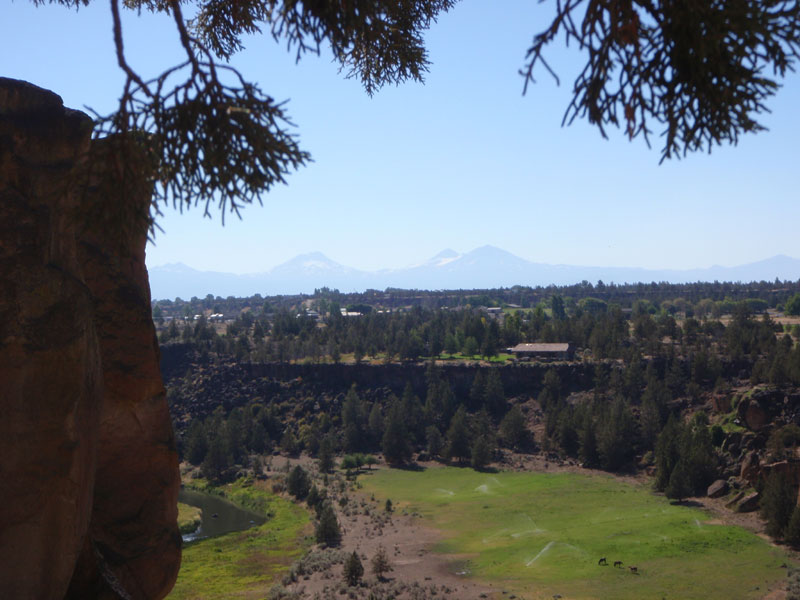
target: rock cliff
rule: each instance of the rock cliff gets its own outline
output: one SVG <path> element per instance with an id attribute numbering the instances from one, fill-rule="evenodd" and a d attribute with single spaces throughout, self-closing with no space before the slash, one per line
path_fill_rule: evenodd
<path id="1" fill-rule="evenodd" d="M 92 121 L 83 113 L 66 109 L 57 95 L 23 82 L 0 78 L 0 383 L 2 387 L 0 486 L 0 598 L 163 598 L 172 587 L 180 561 L 180 538 L 176 523 L 176 502 L 179 480 L 174 442 L 158 362 L 158 349 L 150 316 L 149 289 L 144 262 L 149 194 L 143 168 L 139 185 L 120 186 L 121 169 L 142 166 L 109 141 L 90 143 Z"/>

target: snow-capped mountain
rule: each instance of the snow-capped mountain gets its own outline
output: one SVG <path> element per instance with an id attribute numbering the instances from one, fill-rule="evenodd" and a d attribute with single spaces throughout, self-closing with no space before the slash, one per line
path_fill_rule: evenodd
<path id="1" fill-rule="evenodd" d="M 715 266 L 705 269 L 679 270 L 654 270 L 620 267 L 589 267 L 535 263 L 493 246 L 484 246 L 462 255 L 448 248 L 421 264 L 403 269 L 386 269 L 378 271 L 363 271 L 342 265 L 317 252 L 300 255 L 266 272 L 244 275 L 196 270 L 182 264 L 170 264 L 150 269 L 150 282 L 153 299 L 203 297 L 210 293 L 216 296 L 238 296 L 310 293 L 321 287 L 336 288 L 348 292 L 391 287 L 414 289 L 463 289 L 509 287 L 516 285 L 538 286 L 574 284 L 583 280 L 623 283 L 662 281 L 677 283 L 700 281 L 728 281 L 793 280 L 800 279 L 800 260 L 781 255 L 749 264 L 732 267 Z"/>

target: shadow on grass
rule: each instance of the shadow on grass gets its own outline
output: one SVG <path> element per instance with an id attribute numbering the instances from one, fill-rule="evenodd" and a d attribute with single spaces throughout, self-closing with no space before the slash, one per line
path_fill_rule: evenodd
<path id="1" fill-rule="evenodd" d="M 405 471 L 418 472 L 422 472 L 426 470 L 426 467 L 422 466 L 415 462 L 413 463 L 406 463 L 398 465 L 392 465 L 391 468 Z"/>
<path id="2" fill-rule="evenodd" d="M 704 505 L 701 503 L 693 500 L 686 499 L 682 500 L 670 500 L 670 504 L 676 506 L 681 506 L 697 508 L 702 508 Z"/>

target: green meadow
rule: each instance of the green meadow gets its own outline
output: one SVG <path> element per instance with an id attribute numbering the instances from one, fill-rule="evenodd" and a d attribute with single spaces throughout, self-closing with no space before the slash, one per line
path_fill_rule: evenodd
<path id="1" fill-rule="evenodd" d="M 308 512 L 303 508 L 270 492 L 264 483 L 241 480 L 233 484 L 214 489 L 214 491 L 243 506 L 270 516 L 266 523 L 258 527 L 192 543 L 183 548 L 182 562 L 176 585 L 168 597 L 172 600 L 202 599 L 207 600 L 235 598 L 265 598 L 271 586 L 288 568 L 292 563 L 302 557 L 310 546 L 310 521 Z"/>
<path id="2" fill-rule="evenodd" d="M 420 472 L 383 469 L 360 477 L 365 493 L 392 500 L 396 511 L 415 512 L 444 535 L 436 551 L 452 556 L 452 568 L 525 598 L 550 598 L 559 593 L 563 598 L 721 600 L 765 597 L 767 590 L 787 576 L 782 564 L 790 562 L 786 554 L 743 528 L 708 523 L 711 517 L 701 510 L 671 504 L 664 498 L 653 494 L 647 486 L 627 484 L 604 475 L 549 474 L 508 472 L 484 473 L 458 468 L 432 468 Z M 609 566 L 598 566 L 599 558 L 606 557 Z M 623 569 L 612 566 L 617 559 L 624 562 Z M 636 575 L 627 568 L 633 564 L 639 569 Z"/>

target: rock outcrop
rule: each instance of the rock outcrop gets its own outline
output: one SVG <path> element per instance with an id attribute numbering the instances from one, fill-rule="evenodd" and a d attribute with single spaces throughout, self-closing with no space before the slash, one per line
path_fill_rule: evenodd
<path id="1" fill-rule="evenodd" d="M 71 186 L 88 150 L 92 122 L 85 114 L 64 109 L 58 96 L 27 84 L 0 79 L 0 387 L 2 396 L 0 483 L 0 598 L 58 598 L 64 595 L 88 527 L 94 484 L 102 374 L 90 292 L 84 284 L 78 256 L 76 211 L 80 201 L 80 191 Z"/>
<path id="2" fill-rule="evenodd" d="M 718 479 L 707 488 L 707 496 L 711 498 L 717 498 L 723 496 L 728 493 L 729 487 L 728 482 L 723 479 Z"/>
<path id="3" fill-rule="evenodd" d="M 120 154 L 112 141 L 90 144 L 92 121 L 84 114 L 64 108 L 59 96 L 23 82 L 0 78 L 0 374 L 3 414 L 0 424 L 4 456 L 0 464 L 2 515 L 0 519 L 0 598 L 163 598 L 173 586 L 180 560 L 180 538 L 176 522 L 178 485 L 177 457 L 158 364 L 158 349 L 150 316 L 149 289 L 144 262 L 149 197 L 143 165 L 132 156 Z M 138 185 L 127 178 L 123 187 L 119 180 L 123 168 L 141 173 Z"/>

